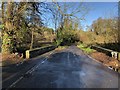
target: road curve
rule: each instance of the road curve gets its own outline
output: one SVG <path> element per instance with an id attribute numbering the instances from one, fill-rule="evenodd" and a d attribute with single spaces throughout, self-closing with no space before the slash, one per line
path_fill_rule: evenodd
<path id="1" fill-rule="evenodd" d="M 111 70 L 99 63 L 93 60 L 87 56 L 79 49 L 75 46 L 70 46 L 70 47 L 64 50 L 53 54 L 41 64 L 38 64 L 31 74 L 28 74 L 22 78 L 19 82 L 15 83 L 14 88 L 118 88 L 118 73 Z"/>

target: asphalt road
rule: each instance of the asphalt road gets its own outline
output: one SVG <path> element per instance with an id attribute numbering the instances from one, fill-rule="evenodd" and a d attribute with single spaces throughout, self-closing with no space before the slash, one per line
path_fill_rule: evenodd
<path id="1" fill-rule="evenodd" d="M 99 63 L 94 60 L 93 60 L 86 55 L 79 49 L 75 46 L 70 46 L 70 47 L 62 51 L 57 52 L 51 55 L 46 59 L 39 63 L 28 73 L 22 78 L 21 78 L 12 84 L 12 87 L 17 88 L 118 88 L 118 73 L 111 70 Z"/>

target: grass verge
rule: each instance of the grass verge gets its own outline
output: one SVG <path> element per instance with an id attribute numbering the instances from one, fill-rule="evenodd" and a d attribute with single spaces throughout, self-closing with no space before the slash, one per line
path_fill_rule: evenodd
<path id="1" fill-rule="evenodd" d="M 80 44 L 76 46 L 85 52 L 85 53 L 90 54 L 94 52 L 96 50 L 94 50 L 87 46 L 83 44 Z"/>
<path id="2" fill-rule="evenodd" d="M 57 46 L 59 47 L 54 50 L 63 50 L 69 46 Z"/>

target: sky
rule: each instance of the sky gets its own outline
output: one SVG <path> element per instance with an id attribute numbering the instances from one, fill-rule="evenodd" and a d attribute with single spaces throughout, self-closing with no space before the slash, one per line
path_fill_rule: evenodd
<path id="1" fill-rule="evenodd" d="M 59 2 L 83 2 L 81 1 L 88 2 L 118 2 L 120 0 L 55 0 L 54 1 Z M 41 2 L 48 1 L 46 2 L 51 2 L 54 0 L 11 0 L 11 1 L 15 2 L 13 1 L 17 2 L 21 2 L 19 1 L 26 2 L 38 2 L 43 1 Z M 0 3 L 2 1 L 3 2 L 7 2 L 9 0 L 0 0 Z"/>
<path id="2" fill-rule="evenodd" d="M 88 3 L 87 3 L 91 9 L 88 13 L 85 18 L 86 20 L 81 23 L 85 26 L 87 25 L 90 26 L 94 20 L 98 19 L 99 17 L 106 18 L 117 17 L 118 15 L 118 3 L 116 2 L 90 2 Z"/>
<path id="3" fill-rule="evenodd" d="M 104 0 L 108 2 L 101 2 L 100 0 L 96 1 L 98 0 L 90 0 L 90 2 L 87 1 L 89 0 L 83 0 L 88 2 L 85 2 L 85 5 L 90 9 L 88 13 L 86 14 L 85 19 L 86 20 L 80 21 L 80 22 L 84 30 L 86 29 L 86 26 L 90 26 L 94 20 L 96 20 L 100 17 L 105 18 L 116 17 L 118 14 L 118 4 L 117 0 L 109 0 L 109 2 L 106 0 Z M 52 22 L 52 18 L 50 21 L 49 17 L 52 17 L 48 14 L 45 15 L 48 17 L 45 21 L 48 27 L 53 28 L 54 30 L 54 26 Z M 74 2 L 73 6 L 71 7 L 76 8 L 78 3 L 79 2 Z M 80 14 L 76 14 L 77 17 L 80 17 Z M 63 2 L 61 1 L 61 3 L 65 3 Z M 49 1 L 51 0 L 47 0 Z M 65 1 L 67 1 L 65 0 L 63 0 Z M 78 0 L 74 0 L 76 1 Z M 70 0 L 67 0 L 68 1 Z M 97 2 L 94 2 L 95 1 Z"/>
<path id="4" fill-rule="evenodd" d="M 118 3 L 116 2 L 85 2 L 85 6 L 86 4 L 89 9 L 90 9 L 88 13 L 86 14 L 85 19 L 86 20 L 81 21 L 81 23 L 83 27 L 84 31 L 86 28 L 86 26 L 90 26 L 95 19 L 96 21 L 99 17 L 106 18 L 116 17 L 118 14 Z M 48 27 L 53 28 L 54 28 L 54 27 L 51 22 L 50 22 L 48 26 Z M 74 9 L 77 5 L 77 2 L 75 2 L 73 6 Z M 78 18 L 80 15 L 81 14 L 77 14 Z"/>

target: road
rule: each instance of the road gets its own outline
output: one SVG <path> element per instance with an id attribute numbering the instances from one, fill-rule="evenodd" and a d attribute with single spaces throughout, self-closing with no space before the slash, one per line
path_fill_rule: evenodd
<path id="1" fill-rule="evenodd" d="M 79 49 L 75 46 L 70 46 L 70 47 L 62 51 L 56 52 L 52 54 L 46 59 L 39 63 L 28 73 L 23 77 L 18 79 L 18 80 L 11 85 L 12 87 L 17 88 L 118 88 L 118 73 L 111 70 L 104 66 L 100 63 L 90 58 L 86 55 Z"/>

